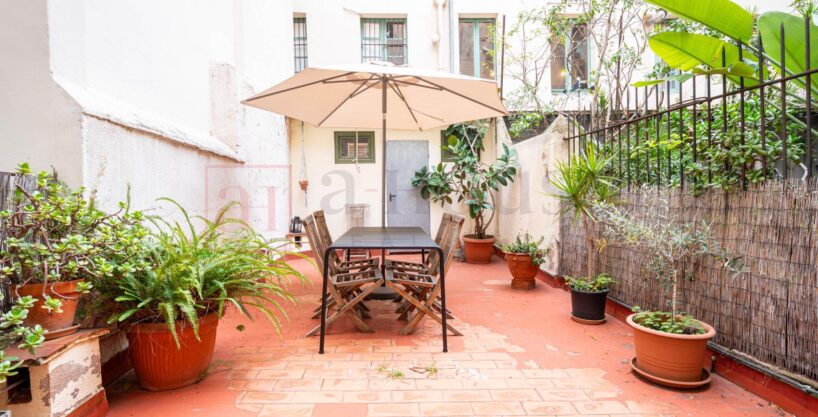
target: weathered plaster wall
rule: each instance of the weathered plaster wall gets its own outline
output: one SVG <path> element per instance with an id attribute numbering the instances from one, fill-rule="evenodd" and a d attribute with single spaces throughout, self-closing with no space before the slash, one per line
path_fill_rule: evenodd
<path id="1" fill-rule="evenodd" d="M 28 159 L 36 170 L 53 167 L 73 186 L 83 185 L 95 191 L 102 207 L 113 208 L 131 186 L 133 206 L 142 209 L 155 208 L 157 197 L 172 197 L 195 214 L 211 214 L 227 201 L 240 200 L 245 208 L 234 212 L 270 236 L 285 234 L 289 218 L 289 175 L 286 127 L 283 116 L 240 106 L 240 100 L 291 74 L 292 44 L 280 40 L 292 38 L 292 9 L 289 1 L 195 2 L 55 1 L 3 2 L 0 49 L 13 65 L 3 65 L 0 81 L 0 105 L 5 109 L 0 118 L 0 170 L 12 170 L 17 162 Z"/>
<path id="2" fill-rule="evenodd" d="M 507 244 L 514 240 L 518 233 L 530 233 L 535 239 L 544 238 L 543 246 L 552 250 L 542 268 L 554 274 L 558 269 L 560 232 L 559 221 L 559 205 L 552 194 L 556 191 L 549 181 L 554 178 L 557 163 L 568 159 L 568 143 L 562 139 L 567 136 L 568 126 L 566 117 L 558 117 L 544 133 L 515 145 L 518 155 L 520 168 L 512 186 L 502 188 L 498 196 L 498 219 L 495 225 L 498 243 Z"/>
<path id="3" fill-rule="evenodd" d="M 43 169 L 56 168 L 63 180 L 78 186 L 82 181 L 81 109 L 52 78 L 49 65 L 50 59 L 50 44 L 47 1 L 43 0 L 8 0 L 0 3 L 0 51 L 2 58 L 0 69 L 0 149 L 0 171 L 13 171 L 19 162 L 28 161 L 34 166 Z"/>

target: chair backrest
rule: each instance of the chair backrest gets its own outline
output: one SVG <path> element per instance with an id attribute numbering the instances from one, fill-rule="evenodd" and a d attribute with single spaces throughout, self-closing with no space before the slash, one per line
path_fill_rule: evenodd
<path id="1" fill-rule="evenodd" d="M 323 262 L 323 256 L 325 248 L 318 234 L 315 220 L 312 214 L 303 219 L 304 229 L 306 232 L 311 249 L 312 255 L 317 265 L 322 272 L 324 267 Z"/>
<path id="2" fill-rule="evenodd" d="M 453 214 L 445 213 L 442 216 L 437 232 L 435 239 L 435 244 L 436 242 L 439 246 L 443 240 L 451 221 L 452 215 Z M 428 269 L 432 270 L 437 268 L 437 265 L 439 253 L 436 251 L 432 251 L 426 258 L 425 264 Z"/>
<path id="3" fill-rule="evenodd" d="M 463 216 L 455 215 L 451 215 L 449 222 L 449 228 L 451 233 L 448 236 L 448 242 L 446 242 L 446 248 L 444 248 L 445 261 L 444 268 L 444 273 L 448 276 L 448 271 L 454 258 L 455 251 L 460 240 L 460 236 L 465 219 Z"/>
<path id="4" fill-rule="evenodd" d="M 315 221 L 315 226 L 317 231 L 318 237 L 321 241 L 324 251 L 334 242 L 328 228 L 323 210 L 316 210 L 312 215 Z M 333 251 L 330 255 L 330 272 L 333 273 L 337 272 L 337 266 L 339 266 L 343 260 L 339 257 L 337 252 Z"/>
<path id="5" fill-rule="evenodd" d="M 442 250 L 445 261 L 444 271 L 448 271 L 453 256 L 454 250 L 459 239 L 460 233 L 465 219 L 461 216 L 445 213 L 442 222 L 440 229 L 444 229 L 442 233 L 438 233 L 440 239 L 436 241 Z M 427 259 L 427 267 L 432 275 L 437 275 L 439 271 L 439 255 L 437 251 L 433 251 Z"/>

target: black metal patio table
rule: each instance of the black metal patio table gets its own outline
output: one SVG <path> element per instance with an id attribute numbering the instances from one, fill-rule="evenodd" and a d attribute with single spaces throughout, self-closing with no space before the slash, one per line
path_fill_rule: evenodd
<path id="1" fill-rule="evenodd" d="M 439 274 L 441 306 L 442 311 L 446 312 L 445 273 L 445 257 L 439 245 L 420 227 L 354 227 L 349 230 L 329 246 L 323 255 L 324 265 L 328 265 L 330 252 L 339 250 L 372 249 L 380 249 L 383 258 L 387 250 L 415 250 L 438 251 L 439 257 Z M 328 281 L 329 268 L 323 268 L 320 337 L 319 353 L 323 355 L 325 340 Z M 446 314 L 442 314 L 442 330 L 443 352 L 448 352 Z M 381 263 L 382 272 L 384 267 L 384 262 Z"/>

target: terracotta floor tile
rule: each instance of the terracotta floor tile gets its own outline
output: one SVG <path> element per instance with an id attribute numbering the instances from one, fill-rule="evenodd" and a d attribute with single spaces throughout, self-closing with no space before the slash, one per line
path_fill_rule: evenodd
<path id="1" fill-rule="evenodd" d="M 537 402 L 523 402 L 522 405 L 529 415 L 578 415 L 577 411 L 570 402 L 564 401 L 541 401 Z"/>
<path id="2" fill-rule="evenodd" d="M 368 409 L 368 417 L 413 417 L 420 416 L 419 404 L 413 403 L 389 403 L 385 404 L 369 404 Z"/>
<path id="3" fill-rule="evenodd" d="M 520 402 L 513 401 L 509 402 L 497 401 L 491 402 L 475 402 L 471 403 L 471 406 L 475 415 L 482 416 L 502 416 L 525 415 L 526 413 Z"/>
<path id="4" fill-rule="evenodd" d="M 517 381 L 519 380 L 505 379 L 476 379 L 472 380 L 462 380 L 461 383 L 463 389 L 500 389 L 509 388 L 511 381 Z M 525 381 L 524 379 L 519 381 Z"/>
<path id="5" fill-rule="evenodd" d="M 286 369 L 309 370 L 328 369 L 330 364 L 329 362 L 316 362 L 311 360 L 309 361 L 291 361 L 287 362 Z"/>
<path id="6" fill-rule="evenodd" d="M 582 414 L 625 414 L 631 412 L 625 405 L 617 401 L 576 401 L 572 403 L 577 410 Z"/>
<path id="7" fill-rule="evenodd" d="M 368 390 L 385 390 L 389 391 L 394 390 L 411 390 L 416 389 L 417 380 L 411 379 L 391 379 L 382 378 L 378 379 L 370 379 L 369 381 Z"/>
<path id="8" fill-rule="evenodd" d="M 352 360 L 347 361 L 333 361 L 329 363 L 329 369 L 368 369 L 373 368 L 372 361 L 362 360 L 358 361 Z"/>
<path id="9" fill-rule="evenodd" d="M 386 403 L 391 402 L 391 391 L 343 391 L 343 403 Z"/>
<path id="10" fill-rule="evenodd" d="M 591 400 L 583 389 L 562 389 L 540 388 L 536 389 L 543 401 L 584 401 Z"/>
<path id="11" fill-rule="evenodd" d="M 305 371 L 303 370 L 288 370 L 262 370 L 257 373 L 255 379 L 286 379 L 291 380 L 296 379 L 300 379 L 304 377 Z"/>
<path id="12" fill-rule="evenodd" d="M 393 402 L 401 403 L 402 402 L 439 402 L 443 401 L 443 396 L 441 390 L 406 390 L 402 391 L 392 391 L 391 393 Z"/>
<path id="13" fill-rule="evenodd" d="M 230 380 L 228 384 L 227 389 L 231 390 L 244 391 L 273 391 L 275 386 L 276 381 L 258 380 Z"/>
<path id="14" fill-rule="evenodd" d="M 325 403 L 343 403 L 343 392 L 339 391 L 301 391 L 299 392 L 294 392 L 290 402 L 295 403 L 304 403 L 308 404 Z"/>
<path id="15" fill-rule="evenodd" d="M 294 396 L 294 393 L 268 392 L 248 391 L 240 398 L 239 402 L 244 403 L 266 404 L 271 403 L 290 403 Z"/>
<path id="16" fill-rule="evenodd" d="M 492 400 L 489 390 L 443 390 L 442 393 L 443 400 L 447 402 L 460 402 L 483 401 L 492 401 Z"/>
<path id="17" fill-rule="evenodd" d="M 321 390 L 336 391 L 363 391 L 367 390 L 370 381 L 365 379 L 325 379 L 321 385 Z"/>
<path id="18" fill-rule="evenodd" d="M 523 369 L 522 372 L 527 378 L 567 378 L 569 375 L 564 371 L 560 369 Z"/>
<path id="19" fill-rule="evenodd" d="M 471 360 L 469 361 L 456 361 L 455 363 L 458 368 L 488 369 L 489 368 L 497 368 L 496 362 L 489 360 Z"/>
<path id="20" fill-rule="evenodd" d="M 275 391 L 307 391 L 320 390 L 322 386 L 322 380 L 277 380 L 275 387 Z"/>
<path id="21" fill-rule="evenodd" d="M 460 381 L 456 379 L 420 379 L 415 381 L 416 389 L 460 389 L 461 385 Z"/>
<path id="22" fill-rule="evenodd" d="M 466 402 L 443 402 L 439 403 L 420 403 L 420 415 L 425 417 L 430 416 L 441 416 L 445 417 L 458 416 L 470 416 L 474 415 L 470 404 Z"/>
<path id="23" fill-rule="evenodd" d="M 360 345 L 355 345 L 351 346 L 337 346 L 334 351 L 336 353 L 373 353 L 373 350 L 372 346 Z"/>
<path id="24" fill-rule="evenodd" d="M 497 361 L 514 360 L 514 357 L 507 353 L 503 352 L 480 352 L 476 353 L 472 353 L 471 356 L 473 360 L 493 360 Z"/>
<path id="25" fill-rule="evenodd" d="M 541 399 L 538 393 L 533 389 L 502 389 L 498 390 L 490 390 L 491 398 L 496 401 L 540 401 Z"/>
<path id="26" fill-rule="evenodd" d="M 315 405 L 311 404 L 266 404 L 261 409 L 257 417 L 312 417 Z"/>

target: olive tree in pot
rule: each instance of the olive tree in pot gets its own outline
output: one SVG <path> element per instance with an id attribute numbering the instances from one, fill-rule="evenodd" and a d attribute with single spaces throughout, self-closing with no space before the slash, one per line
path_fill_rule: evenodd
<path id="1" fill-rule="evenodd" d="M 218 323 L 230 305 L 241 314 L 252 320 L 251 309 L 267 317 L 276 331 L 280 330 L 280 317 L 286 315 L 280 301 L 295 302 L 286 288 L 288 282 L 306 280 L 301 274 L 286 263 L 285 258 L 271 243 L 239 220 L 228 218 L 227 213 L 232 205 L 224 206 L 212 221 L 201 217 L 190 217 L 184 209 L 172 200 L 162 199 L 175 205 L 180 213 L 181 222 L 170 222 L 158 217 L 148 217 L 155 224 L 154 231 L 135 234 L 127 253 L 115 261 L 112 273 L 94 283 L 103 308 L 113 311 L 109 321 L 125 325 L 130 346 L 130 354 L 140 385 L 147 390 L 169 390 L 192 384 L 203 378 L 212 358 Z M 131 231 L 145 228 L 138 226 Z"/>
<path id="2" fill-rule="evenodd" d="M 84 189 L 71 190 L 59 181 L 54 174 L 43 172 L 33 175 L 27 163 L 19 165 L 9 209 L 0 212 L 0 229 L 5 236 L 0 249 L 0 279 L 10 282 L 9 292 L 12 300 L 31 300 L 30 307 L 22 321 L 27 327 L 43 326 L 46 340 L 76 332 L 78 326 L 73 324 L 80 297 L 92 287 L 90 281 L 105 274 L 106 260 L 116 248 L 116 237 L 107 233 L 108 225 L 119 213 L 107 214 L 96 207 L 93 199 L 85 197 Z"/>
<path id="3" fill-rule="evenodd" d="M 562 214 L 571 217 L 573 224 L 582 224 L 586 249 L 586 276 L 582 278 L 573 277 L 567 281 L 572 294 L 572 319 L 583 324 L 602 324 L 605 320 L 605 308 L 609 285 L 614 282 L 606 275 L 598 275 L 596 269 L 596 259 L 599 252 L 604 247 L 596 235 L 597 222 L 593 210 L 595 204 L 613 201 L 617 191 L 613 178 L 608 175 L 612 157 L 605 154 L 594 145 L 589 143 L 582 152 L 575 153 L 569 160 L 557 164 L 558 177 L 550 181 L 557 191 L 552 195 L 559 200 Z"/>
<path id="4" fill-rule="evenodd" d="M 543 237 L 535 241 L 527 232 L 523 235 L 518 235 L 513 243 L 503 246 L 506 262 L 512 277 L 511 288 L 528 290 L 535 287 L 535 278 L 539 270 L 539 266 L 545 261 L 545 257 L 549 252 L 550 249 L 542 249 Z"/>
<path id="5" fill-rule="evenodd" d="M 516 174 L 516 152 L 504 143 L 502 152 L 491 165 L 480 161 L 480 151 L 483 150 L 482 139 L 488 126 L 488 122 L 479 121 L 468 124 L 453 125 L 447 132 L 453 132 L 448 138 L 448 149 L 454 156 L 454 161 L 449 164 L 440 163 L 434 169 L 422 168 L 416 172 L 412 180 L 412 185 L 420 189 L 422 197 L 442 204 L 453 203 L 452 193 L 458 203 L 465 203 L 468 213 L 474 224 L 473 232 L 464 236 L 464 250 L 467 262 L 480 264 L 489 263 L 494 250 L 495 237 L 486 232 L 494 217 L 495 199 L 493 192 L 513 181 Z"/>
<path id="6" fill-rule="evenodd" d="M 669 299 L 669 311 L 641 311 L 635 306 L 636 312 L 627 317 L 627 322 L 634 330 L 635 357 L 631 364 L 635 371 L 650 380 L 662 385 L 679 388 L 697 388 L 710 382 L 709 372 L 702 367 L 706 352 L 707 341 L 715 336 L 715 329 L 708 324 L 686 315 L 678 309 L 678 285 L 683 276 L 683 262 L 703 257 L 715 258 L 722 267 L 736 274 L 743 273 L 744 267 L 740 258 L 730 256 L 711 235 L 710 225 L 705 222 L 695 223 L 682 223 L 667 214 L 668 208 L 664 204 L 664 210 L 646 219 L 637 218 L 628 212 L 608 204 L 599 204 L 593 209 L 599 220 L 605 224 L 605 235 L 628 245 L 634 245 L 648 253 L 649 261 L 646 266 L 649 273 L 660 283 Z"/>

